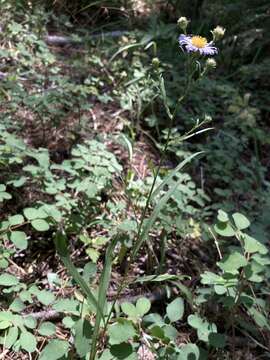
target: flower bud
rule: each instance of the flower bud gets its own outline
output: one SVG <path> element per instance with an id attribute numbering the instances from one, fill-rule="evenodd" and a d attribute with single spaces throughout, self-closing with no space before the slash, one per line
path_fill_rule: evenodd
<path id="1" fill-rule="evenodd" d="M 223 38 L 223 37 L 225 33 L 226 29 L 222 28 L 224 27 L 218 26 L 212 31 L 211 30 L 213 37 L 213 41 L 217 41 Z"/>
<path id="2" fill-rule="evenodd" d="M 180 17 L 177 22 L 177 23 L 181 30 L 183 30 L 185 33 L 189 22 L 189 20 L 185 17 Z"/>
<path id="3" fill-rule="evenodd" d="M 152 66 L 156 69 L 158 69 L 160 65 L 160 60 L 156 57 L 152 59 Z"/>
<path id="4" fill-rule="evenodd" d="M 205 66 L 207 70 L 215 69 L 217 65 L 216 61 L 212 58 L 208 58 L 206 61 Z"/>

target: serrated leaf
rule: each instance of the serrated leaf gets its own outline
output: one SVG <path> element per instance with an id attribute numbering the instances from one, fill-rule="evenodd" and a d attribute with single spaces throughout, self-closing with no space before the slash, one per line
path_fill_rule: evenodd
<path id="1" fill-rule="evenodd" d="M 184 302 L 182 298 L 177 298 L 168 305 L 166 309 L 166 313 L 170 321 L 173 322 L 180 320 L 183 317 L 184 313 Z"/>
<path id="2" fill-rule="evenodd" d="M 63 357 L 68 351 L 69 346 L 68 342 L 63 340 L 53 339 L 48 343 L 42 351 L 40 355 L 39 360 L 57 360 Z"/>
<path id="3" fill-rule="evenodd" d="M 250 222 L 243 214 L 239 213 L 234 213 L 232 216 L 236 227 L 237 227 L 238 230 L 243 230 L 249 227 L 250 226 Z"/>

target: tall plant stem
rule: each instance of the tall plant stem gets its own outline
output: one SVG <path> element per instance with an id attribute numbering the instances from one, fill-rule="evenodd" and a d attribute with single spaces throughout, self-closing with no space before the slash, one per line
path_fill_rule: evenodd
<path id="1" fill-rule="evenodd" d="M 188 75 L 186 85 L 182 96 L 178 98 L 177 103 L 173 112 L 171 113 L 167 103 L 167 97 L 165 89 L 163 77 L 161 73 L 159 75 L 159 85 L 161 92 L 166 112 L 170 122 L 168 131 L 166 139 L 161 155 L 157 169 L 155 172 L 154 177 L 147 199 L 138 227 L 137 237 L 134 245 L 135 249 L 137 244 L 141 243 L 141 237 L 143 233 L 143 226 L 150 204 L 152 196 L 157 180 L 159 174 L 165 157 L 167 153 L 168 148 L 172 132 L 174 122 L 180 105 L 187 95 L 190 88 L 193 73 L 190 72 L 190 63 L 188 63 Z M 118 289 L 110 311 L 105 325 L 105 329 L 107 328 L 109 321 L 116 303 L 122 291 L 128 284 L 127 279 L 131 264 L 132 264 L 136 257 L 139 249 L 136 249 L 131 255 L 126 267 L 122 282 Z"/>

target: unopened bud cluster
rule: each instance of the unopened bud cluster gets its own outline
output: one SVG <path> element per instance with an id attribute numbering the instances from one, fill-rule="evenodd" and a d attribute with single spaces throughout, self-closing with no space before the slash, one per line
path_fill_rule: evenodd
<path id="1" fill-rule="evenodd" d="M 213 31 L 211 31 L 213 36 L 213 40 L 214 42 L 219 40 L 223 38 L 225 33 L 226 29 L 225 29 L 222 27 L 221 26 L 217 26 Z"/>
<path id="2" fill-rule="evenodd" d="M 152 59 L 152 66 L 156 69 L 158 69 L 160 65 L 160 60 L 156 57 Z"/>
<path id="3" fill-rule="evenodd" d="M 214 69 L 215 69 L 217 65 L 216 61 L 212 58 L 208 58 L 206 61 L 205 65 L 207 70 Z"/>
<path id="4" fill-rule="evenodd" d="M 177 23 L 181 30 L 184 30 L 182 31 L 186 32 L 187 27 L 189 23 L 189 20 L 185 17 L 180 17 L 177 22 Z"/>

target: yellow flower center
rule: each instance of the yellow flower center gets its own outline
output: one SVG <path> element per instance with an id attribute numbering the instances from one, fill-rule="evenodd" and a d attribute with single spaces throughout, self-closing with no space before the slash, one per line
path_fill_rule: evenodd
<path id="1" fill-rule="evenodd" d="M 197 47 L 198 48 L 203 48 L 205 47 L 207 43 L 207 39 L 203 37 L 199 36 L 193 36 L 191 40 L 193 46 Z"/>

